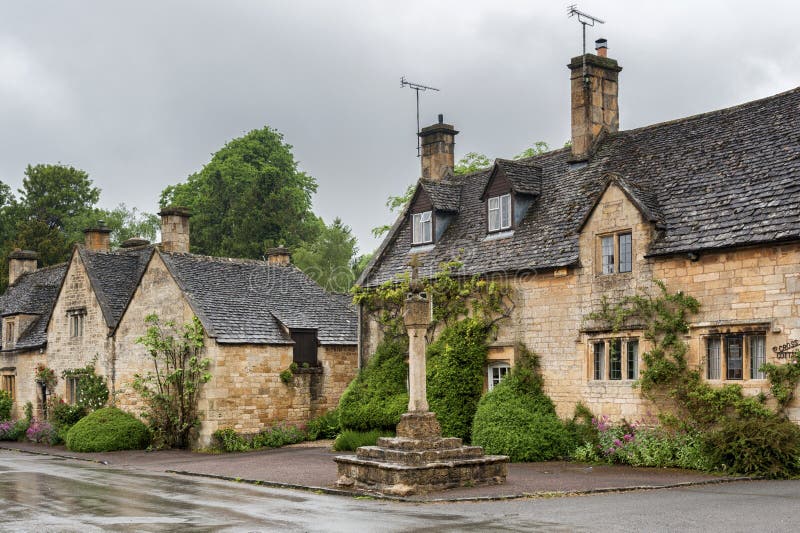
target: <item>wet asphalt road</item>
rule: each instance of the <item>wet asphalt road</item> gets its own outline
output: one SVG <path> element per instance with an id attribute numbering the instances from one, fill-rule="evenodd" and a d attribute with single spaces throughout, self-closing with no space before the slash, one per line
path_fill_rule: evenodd
<path id="1" fill-rule="evenodd" d="M 338 531 L 364 533 L 374 531 L 721 531 L 795 531 L 800 525 L 800 481 L 768 482 L 744 482 L 663 490 L 588 496 L 473 503 L 412 504 L 359 499 L 268 488 L 191 477 L 121 469 L 58 458 L 0 451 L 0 531 Z"/>

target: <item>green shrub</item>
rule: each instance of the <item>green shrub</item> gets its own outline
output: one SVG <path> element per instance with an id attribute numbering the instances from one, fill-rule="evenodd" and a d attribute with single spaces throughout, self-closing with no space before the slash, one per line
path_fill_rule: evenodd
<path id="1" fill-rule="evenodd" d="M 472 432 L 472 422 L 483 390 L 484 380 L 484 371 L 488 349 L 486 339 L 490 329 L 486 321 L 476 318 L 466 318 L 444 329 L 440 337 L 427 348 L 427 394 L 431 411 L 435 412 L 445 437 L 458 437 L 469 443 Z"/>
<path id="2" fill-rule="evenodd" d="M 13 404 L 13 400 L 10 393 L 4 390 L 0 390 L 0 422 L 7 421 L 11 419 L 11 411 Z"/>
<path id="3" fill-rule="evenodd" d="M 340 433 L 339 414 L 337 410 L 332 410 L 324 414 L 309 421 L 306 428 L 307 439 L 312 441 L 322 439 L 334 439 Z"/>
<path id="4" fill-rule="evenodd" d="M 250 443 L 238 434 L 231 428 L 226 428 L 214 432 L 212 436 L 214 440 L 215 447 L 225 452 L 242 452 L 250 450 Z"/>
<path id="5" fill-rule="evenodd" d="M 16 441 L 23 440 L 30 425 L 30 423 L 25 419 L 21 419 L 16 421 L 8 420 L 0 423 L 0 441 Z"/>
<path id="6" fill-rule="evenodd" d="M 252 437 L 251 444 L 252 448 L 275 448 L 290 444 L 294 444 L 305 440 L 305 432 L 295 426 L 285 425 L 278 425 L 263 430 Z"/>
<path id="7" fill-rule="evenodd" d="M 395 432 L 383 430 L 357 431 L 349 430 L 345 430 L 335 438 L 333 449 L 337 451 L 355 451 L 358 447 L 365 446 L 375 446 L 379 437 L 393 437 Z"/>
<path id="8" fill-rule="evenodd" d="M 486 453 L 508 455 L 512 462 L 550 460 L 567 454 L 572 440 L 569 433 L 555 413 L 547 396 L 520 393 L 507 378 L 485 395 L 479 402 L 473 425 L 472 443 L 483 447 Z"/>
<path id="9" fill-rule="evenodd" d="M 800 474 L 800 428 L 792 422 L 776 416 L 745 419 L 727 419 L 721 428 L 706 435 L 705 442 L 705 451 L 711 458 L 713 464 L 729 473 L 778 478 L 785 478 Z"/>
<path id="10" fill-rule="evenodd" d="M 150 435 L 147 426 L 134 416 L 113 407 L 107 407 L 95 411 L 77 422 L 68 432 L 66 436 L 67 449 L 78 452 L 97 452 L 146 448 L 150 442 Z"/>
<path id="11" fill-rule="evenodd" d="M 393 340 L 387 339 L 379 344 L 374 355 L 366 366 L 346 389 L 341 398 L 338 410 L 341 429 L 366 431 L 374 429 L 394 429 L 402 414 L 407 410 L 408 398 L 406 387 L 407 365 L 405 361 L 407 350 L 407 343 L 401 340 Z"/>

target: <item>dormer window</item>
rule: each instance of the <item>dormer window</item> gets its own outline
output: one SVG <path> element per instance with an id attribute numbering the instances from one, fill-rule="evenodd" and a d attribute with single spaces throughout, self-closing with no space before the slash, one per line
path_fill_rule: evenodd
<path id="1" fill-rule="evenodd" d="M 433 238 L 432 223 L 432 211 L 427 211 L 413 214 L 412 225 L 412 244 L 423 244 L 432 242 Z"/>
<path id="2" fill-rule="evenodd" d="M 493 232 L 511 228 L 512 219 L 511 214 L 511 194 L 505 194 L 500 196 L 492 197 L 488 198 L 488 231 Z"/>

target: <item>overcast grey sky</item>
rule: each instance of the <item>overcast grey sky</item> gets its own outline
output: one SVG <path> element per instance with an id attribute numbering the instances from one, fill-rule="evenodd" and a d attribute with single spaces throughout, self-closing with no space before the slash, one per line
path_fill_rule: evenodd
<path id="1" fill-rule="evenodd" d="M 267 124 L 283 133 L 301 167 L 320 183 L 313 207 L 328 223 L 337 215 L 352 227 L 364 253 L 378 246 L 369 228 L 394 220 L 384 205 L 387 195 L 401 193 L 420 173 L 416 156 L 414 92 L 400 87 L 400 76 L 442 89 L 421 95 L 422 126 L 433 123 L 439 112 L 462 133 L 457 137 L 457 158 L 472 150 L 494 157 L 511 157 L 539 139 L 559 148 L 569 137 L 568 59 L 580 53 L 580 24 L 566 16 L 567 1 L 398 1 L 394 2 L 226 0 L 213 1 L 67 1 L 0 0 L 0 179 L 17 189 L 27 164 L 63 162 L 86 170 L 102 191 L 101 205 L 110 208 L 121 202 L 155 213 L 160 191 L 201 168 L 226 141 Z M 607 21 L 588 31 L 587 42 L 603 36 L 609 40 L 609 55 L 620 62 L 621 129 L 628 129 L 725 107 L 782 92 L 800 85 L 800 1 L 599 1 L 578 2 L 581 9 Z"/>

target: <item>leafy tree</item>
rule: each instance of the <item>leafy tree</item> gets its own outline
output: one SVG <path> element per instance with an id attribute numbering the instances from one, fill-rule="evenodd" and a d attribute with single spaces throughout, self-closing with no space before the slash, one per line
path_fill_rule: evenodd
<path id="1" fill-rule="evenodd" d="M 267 126 L 229 142 L 213 156 L 210 162 L 200 171 L 189 176 L 186 182 L 164 188 L 161 197 L 161 206 L 179 205 L 192 209 L 192 248 L 194 252 L 211 255 L 256 258 L 262 257 L 268 248 L 281 245 L 294 249 L 305 242 L 313 241 L 323 228 L 323 222 L 311 212 L 311 195 L 318 189 L 315 179 L 298 170 L 289 145 L 285 143 L 281 134 Z"/>
<path id="2" fill-rule="evenodd" d="M 374 256 L 374 253 L 369 253 L 358 256 L 352 260 L 351 266 L 355 281 L 359 278 L 367 266 Z"/>
<path id="3" fill-rule="evenodd" d="M 542 141 L 536 141 L 533 146 L 528 148 L 524 150 L 520 153 L 514 156 L 515 160 L 537 156 L 547 152 L 550 150 L 548 144 Z"/>
<path id="4" fill-rule="evenodd" d="M 416 184 L 409 184 L 403 194 L 398 196 L 389 196 L 385 204 L 389 209 L 391 213 L 400 213 L 411 200 L 416 189 Z M 371 230 L 372 234 L 377 238 L 385 234 L 392 228 L 389 224 L 376 227 Z"/>
<path id="5" fill-rule="evenodd" d="M 92 182 L 86 172 L 70 166 L 46 164 L 39 164 L 34 166 L 28 165 L 25 171 L 25 176 L 20 194 L 20 206 L 26 218 L 43 222 L 50 227 L 63 230 L 71 240 L 81 240 L 83 228 L 75 223 L 81 220 L 81 216 L 90 211 L 99 200 L 100 190 L 92 186 Z"/>
<path id="6" fill-rule="evenodd" d="M 147 407 L 143 416 L 149 421 L 155 444 L 159 446 L 184 448 L 188 446 L 191 432 L 199 423 L 198 400 L 201 386 L 212 378 L 209 372 L 210 359 L 201 357 L 204 346 L 204 331 L 198 317 L 179 328 L 174 322 L 161 322 L 155 314 L 146 317 L 148 328 L 145 336 L 136 340 L 148 350 L 154 369 L 144 374 L 134 374 L 133 389 L 140 394 Z"/>
<path id="7" fill-rule="evenodd" d="M 294 263 L 302 270 L 324 288 L 329 291 L 338 292 L 345 292 L 349 290 L 356 278 L 352 266 L 353 259 L 357 250 L 357 240 L 353 235 L 350 227 L 342 223 L 341 219 L 336 218 L 330 226 L 325 227 L 314 241 L 305 243 L 298 248 L 294 255 Z"/>
<path id="8" fill-rule="evenodd" d="M 160 226 L 160 219 L 157 215 L 140 211 L 136 207 L 128 208 L 123 202 L 111 210 L 95 208 L 84 213 L 76 220 L 75 225 L 84 229 L 96 226 L 100 220 L 111 230 L 111 245 L 113 249 L 126 240 L 135 237 L 140 237 L 155 242 Z"/>
<path id="9" fill-rule="evenodd" d="M 454 174 L 459 175 L 467 174 L 488 168 L 493 164 L 486 155 L 475 152 L 469 152 L 456 163 L 454 167 Z"/>

